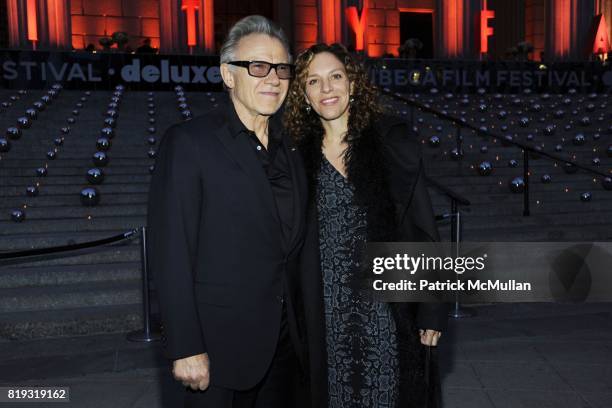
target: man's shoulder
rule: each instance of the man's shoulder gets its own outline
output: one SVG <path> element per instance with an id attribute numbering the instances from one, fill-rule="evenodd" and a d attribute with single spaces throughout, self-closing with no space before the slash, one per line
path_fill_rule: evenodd
<path id="1" fill-rule="evenodd" d="M 385 148 L 384 151 L 390 160 L 394 159 L 404 162 L 418 162 L 421 156 L 421 148 L 418 135 L 414 131 L 407 120 L 397 116 L 391 115 L 381 115 L 376 124 L 377 129 L 382 138 L 382 142 Z"/>
<path id="2" fill-rule="evenodd" d="M 195 116 L 191 119 L 183 122 L 178 123 L 172 126 L 174 131 L 184 133 L 208 133 L 216 131 L 220 129 L 227 124 L 227 119 L 224 111 L 219 107 L 214 107 L 199 115 Z"/>
<path id="3" fill-rule="evenodd" d="M 170 135 L 174 139 L 179 139 L 183 141 L 187 140 L 191 143 L 202 144 L 206 144 L 214 134 L 223 130 L 227 123 L 226 117 L 223 111 L 219 107 L 215 107 L 201 114 L 196 116 L 189 120 L 175 124 L 169 127 L 165 133 L 164 138 Z"/>

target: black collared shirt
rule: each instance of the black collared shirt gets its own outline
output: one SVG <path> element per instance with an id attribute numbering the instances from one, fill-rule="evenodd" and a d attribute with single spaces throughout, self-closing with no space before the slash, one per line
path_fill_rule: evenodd
<path id="1" fill-rule="evenodd" d="M 293 216 L 293 197 L 292 182 L 288 158 L 283 144 L 281 123 L 277 115 L 271 117 L 268 122 L 268 148 L 264 147 L 255 134 L 244 125 L 238 116 L 232 104 L 229 102 L 228 111 L 229 129 L 233 137 L 247 137 L 255 153 L 258 158 L 269 181 L 275 201 L 280 222 L 285 247 L 287 247 L 292 228 Z"/>

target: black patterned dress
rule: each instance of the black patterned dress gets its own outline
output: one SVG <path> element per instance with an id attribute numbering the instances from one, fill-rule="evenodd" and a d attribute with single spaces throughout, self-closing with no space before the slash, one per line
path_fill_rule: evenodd
<path id="1" fill-rule="evenodd" d="M 319 228 L 319 241 L 322 273 L 329 375 L 329 408 L 395 408 L 398 396 L 399 367 L 395 324 L 387 304 L 365 300 L 356 293 L 353 285 L 359 256 L 354 249 L 362 248 L 367 236 L 366 211 L 353 204 L 354 187 L 323 157 L 317 185 L 317 200 Z"/>

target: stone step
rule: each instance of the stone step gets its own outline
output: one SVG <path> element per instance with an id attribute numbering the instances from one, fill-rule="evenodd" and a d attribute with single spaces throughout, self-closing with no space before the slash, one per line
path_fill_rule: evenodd
<path id="1" fill-rule="evenodd" d="M 40 179 L 42 184 L 46 178 L 66 176 L 78 176 L 85 177 L 86 172 L 89 168 L 94 167 L 92 162 L 84 160 L 81 165 L 75 166 L 55 166 L 60 162 L 53 163 L 53 167 L 48 169 L 49 175 L 45 178 Z M 155 163 L 151 160 L 146 166 L 141 163 L 137 164 L 117 166 L 118 165 L 102 168 L 106 176 L 116 175 L 149 174 L 149 165 Z M 19 177 L 37 177 L 35 169 L 45 164 L 42 160 L 36 166 L 20 167 L 0 167 L 0 179 Z"/>
<path id="2" fill-rule="evenodd" d="M 0 203 L 0 208 L 11 210 L 21 206 L 26 200 L 30 208 L 42 208 L 64 206 L 71 206 L 75 207 L 80 205 L 80 188 L 76 188 L 69 194 L 56 194 L 50 195 L 41 193 L 37 198 L 30 198 L 23 194 L 2 197 Z M 116 205 L 147 204 L 148 192 L 133 192 L 129 194 L 115 193 L 105 192 L 104 198 L 100 205 L 101 207 L 107 203 Z M 0 212 L 0 219 L 4 217 Z M 41 190 L 46 190 L 46 187 L 42 187 Z"/>
<path id="3" fill-rule="evenodd" d="M 549 201 L 537 203 L 536 201 L 530 203 L 530 209 L 532 217 L 539 217 L 543 215 L 549 215 L 561 219 L 568 217 L 582 216 L 586 212 L 591 212 L 596 211 L 602 214 L 601 221 L 612 223 L 612 215 L 610 212 L 611 204 L 591 206 L 594 203 L 584 203 L 577 200 L 567 202 L 557 202 Z M 523 209 L 522 201 L 514 205 L 502 206 L 492 205 L 489 203 L 473 203 L 469 206 L 464 206 L 460 207 L 460 211 L 465 215 L 469 215 L 473 217 L 485 217 L 490 218 L 522 215 Z M 450 211 L 450 205 L 442 200 L 433 200 L 434 213 L 438 214 L 447 213 Z"/>
<path id="4" fill-rule="evenodd" d="M 472 212 L 462 212 L 464 224 L 468 227 L 474 229 L 479 229 L 488 226 L 493 230 L 501 228 L 516 226 L 528 227 L 555 228 L 557 224 L 562 224 L 569 227 L 579 229 L 576 227 L 585 228 L 605 224 L 612 225 L 612 209 L 606 212 L 600 211 L 595 212 L 587 211 L 580 213 L 550 214 L 546 213 L 534 214 L 530 216 L 522 216 L 522 207 L 520 211 L 516 211 L 514 214 L 502 216 L 495 214 L 491 215 Z M 534 212 L 538 210 L 534 207 Z"/>
<path id="5" fill-rule="evenodd" d="M 86 177 L 86 171 L 81 171 L 82 174 L 70 176 L 57 176 L 55 175 L 46 177 L 44 180 L 40 180 L 42 186 L 41 191 L 45 186 L 54 185 L 58 186 L 65 185 L 81 185 L 84 183 L 88 183 Z M 150 182 L 150 174 L 146 173 L 138 174 L 110 174 L 106 171 L 104 176 L 108 176 L 108 180 L 105 179 L 104 184 L 144 183 L 147 184 Z M 33 180 L 33 176 L 13 176 L 11 177 L 0 177 L 0 184 L 1 190 L 3 193 L 5 188 L 14 187 L 23 187 L 25 192 L 25 186 L 28 186 Z"/>
<path id="6" fill-rule="evenodd" d="M 105 217 L 120 216 L 124 217 L 133 216 L 141 216 L 146 217 L 147 207 L 145 203 L 138 205 L 116 205 L 112 204 L 106 205 L 99 205 L 94 209 L 80 205 L 74 206 L 36 207 L 29 207 L 26 209 L 27 221 L 53 219 L 83 219 L 90 215 L 94 217 Z"/>
<path id="7" fill-rule="evenodd" d="M 32 312 L 12 312 L 0 313 L 0 339 L 9 340 L 23 340 L 55 337 L 127 332 L 143 328 L 142 317 L 142 306 L 137 303 L 132 304 L 105 306 L 95 306 L 57 310 L 47 310 Z"/>
<path id="8" fill-rule="evenodd" d="M 482 242 L 533 242 L 536 246 L 538 242 L 555 241 L 608 241 L 612 239 L 612 229 L 609 225 L 593 225 L 586 228 L 576 228 L 576 225 L 567 225 L 559 223 L 547 228 L 526 228 L 521 225 L 500 228 L 482 227 L 478 229 L 472 229 L 465 227 L 463 235 L 463 241 Z M 470 226 L 469 220 L 465 225 Z"/>
<path id="9" fill-rule="evenodd" d="M 17 268 L 25 269 L 50 266 L 83 265 L 103 265 L 107 263 L 141 263 L 141 249 L 138 241 L 134 240 L 132 241 L 124 241 L 106 246 L 101 247 L 97 247 L 75 251 L 36 256 L 37 257 L 0 260 L 0 267 Z M 48 248 L 46 246 L 38 248 Z M 22 249 L 17 249 L 14 251 L 19 251 Z"/>
<path id="10" fill-rule="evenodd" d="M 43 233 L 39 232 L 34 232 L 22 234 L 15 234 L 4 236 L 0 234 L 0 251 L 11 251 L 27 249 L 51 247 L 94 241 L 111 237 L 125 233 L 126 229 L 118 230 L 82 231 L 73 232 L 67 235 L 65 232 L 57 231 Z M 138 242 L 138 237 L 134 239 Z"/>
<path id="11" fill-rule="evenodd" d="M 44 163 L 48 163 L 50 171 L 57 168 L 68 167 L 86 168 L 94 167 L 91 157 L 96 151 L 92 148 L 90 157 L 66 158 L 60 159 L 60 152 L 57 159 L 53 160 L 46 160 L 46 157 L 37 158 L 9 159 L 3 159 L 3 167 L 7 169 L 16 167 L 21 168 L 25 167 L 33 170 L 40 166 L 44 165 Z M 142 157 L 119 157 L 113 156 L 111 151 L 108 155 L 109 161 L 106 167 L 114 166 L 145 166 L 147 167 L 154 162 L 149 158 L 144 149 Z"/>
<path id="12" fill-rule="evenodd" d="M 0 313 L 52 310 L 57 310 L 84 307 L 138 304 L 141 300 L 141 284 L 139 280 L 125 281 L 82 282 L 73 284 L 64 284 L 55 286 L 35 287 L 24 287 L 0 289 Z"/>
<path id="13" fill-rule="evenodd" d="M 27 222 L 17 223 L 11 220 L 9 221 L 0 220 L 0 236 L 5 235 L 30 233 L 39 232 L 51 232 L 62 231 L 68 233 L 83 231 L 110 230 L 130 229 L 139 227 L 146 224 L 146 217 L 142 216 L 124 217 L 94 217 L 90 220 L 86 219 L 81 219 L 65 220 L 59 219 L 37 220 L 34 222 Z"/>
<path id="14" fill-rule="evenodd" d="M 37 267 L 0 267 L 0 289 L 7 288 L 14 288 L 32 286 L 51 286 L 69 284 L 82 284 L 84 285 L 95 282 L 124 281 L 132 281 L 140 279 L 141 273 L 141 264 L 138 262 L 115 262 L 117 263 L 95 264 L 61 265 L 45 265 Z"/>
<path id="15" fill-rule="evenodd" d="M 102 196 L 101 201 L 105 193 L 110 194 L 125 193 L 123 194 L 142 193 L 147 193 L 149 189 L 148 183 L 110 183 L 110 175 L 107 182 L 95 186 Z M 91 186 L 84 182 L 79 185 L 69 184 L 54 185 L 50 184 L 48 185 L 41 182 L 40 191 L 40 198 L 44 195 L 48 196 L 69 194 L 75 194 L 78 198 L 82 189 Z M 25 186 L 18 187 L 16 186 L 2 186 L 2 193 L 4 197 L 17 196 L 25 196 Z M 36 201 L 36 197 L 29 201 Z"/>

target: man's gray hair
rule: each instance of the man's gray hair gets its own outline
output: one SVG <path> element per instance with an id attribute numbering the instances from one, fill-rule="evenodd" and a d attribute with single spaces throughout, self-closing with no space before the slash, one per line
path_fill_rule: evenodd
<path id="1" fill-rule="evenodd" d="M 220 63 L 226 63 L 235 60 L 235 52 L 239 42 L 242 38 L 252 34 L 265 34 L 277 39 L 282 43 L 289 57 L 289 62 L 291 62 L 291 57 L 289 43 L 283 30 L 276 24 L 265 17 L 258 15 L 251 15 L 240 20 L 232 26 L 220 50 Z"/>

